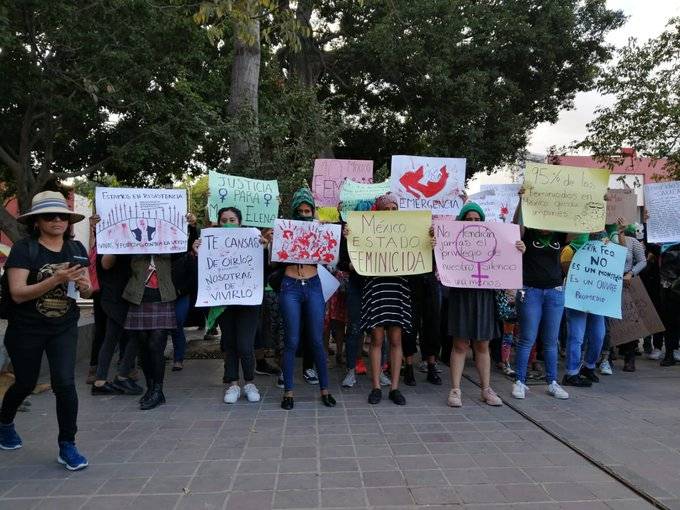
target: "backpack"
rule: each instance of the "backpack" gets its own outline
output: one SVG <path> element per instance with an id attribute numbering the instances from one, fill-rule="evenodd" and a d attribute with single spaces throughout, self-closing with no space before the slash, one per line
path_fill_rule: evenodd
<path id="1" fill-rule="evenodd" d="M 0 319 L 8 319 L 11 313 L 11 307 L 15 304 L 11 297 L 8 280 L 7 269 L 5 269 L 0 279 Z M 38 256 L 39 246 L 38 240 L 33 238 L 28 238 L 29 265 L 33 267 Z M 67 254 L 70 256 L 77 252 L 74 241 L 68 240 L 66 243 Z"/>

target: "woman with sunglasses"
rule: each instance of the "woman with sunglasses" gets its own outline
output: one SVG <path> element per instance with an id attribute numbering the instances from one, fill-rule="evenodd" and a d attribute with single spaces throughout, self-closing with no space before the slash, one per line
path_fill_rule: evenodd
<path id="1" fill-rule="evenodd" d="M 76 449 L 75 442 L 78 402 L 74 379 L 77 345 L 79 310 L 74 298 L 78 292 L 83 299 L 91 296 L 91 286 L 87 269 L 87 252 L 81 243 L 71 240 L 70 225 L 85 218 L 69 210 L 63 196 L 57 192 L 45 191 L 33 197 L 31 211 L 17 219 L 29 227 L 30 237 L 14 244 L 6 264 L 10 298 L 5 343 L 14 368 L 15 381 L 5 394 L 0 412 L 0 448 L 8 451 L 22 447 L 22 440 L 15 431 L 14 420 L 17 410 L 23 401 L 33 390 L 38 380 L 43 353 L 46 353 L 49 364 L 52 389 L 55 395 L 59 432 L 58 441 L 59 449 L 58 462 L 71 471 L 79 470 L 88 466 L 88 460 Z"/>

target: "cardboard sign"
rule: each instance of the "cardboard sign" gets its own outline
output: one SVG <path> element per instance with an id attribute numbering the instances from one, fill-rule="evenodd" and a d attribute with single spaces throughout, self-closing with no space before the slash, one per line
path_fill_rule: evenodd
<path id="1" fill-rule="evenodd" d="M 359 202 L 367 202 L 367 205 L 373 205 L 378 197 L 384 195 L 390 191 L 390 181 L 389 179 L 381 183 L 364 184 L 355 182 L 351 180 L 346 180 L 343 184 L 340 191 L 340 201 L 342 204 L 342 209 L 341 214 L 343 221 L 347 221 L 348 217 L 348 213 L 355 210 Z"/>
<path id="2" fill-rule="evenodd" d="M 198 253 L 198 290 L 196 307 L 232 305 L 258 305 L 262 303 L 264 286 L 264 253 L 260 242 L 261 234 L 256 228 L 207 228 L 201 232 L 201 243 Z"/>
<path id="3" fill-rule="evenodd" d="M 271 228 L 278 214 L 279 202 L 279 192 L 277 180 L 265 181 L 223 174 L 213 171 L 209 171 L 209 187 L 210 193 L 208 201 L 209 218 L 213 223 L 218 221 L 217 215 L 219 210 L 226 207 L 235 207 L 241 211 L 243 218 L 242 224 L 246 226 L 265 227 Z"/>
<path id="4" fill-rule="evenodd" d="M 315 161 L 312 185 L 312 191 L 317 207 L 336 207 L 340 200 L 340 190 L 342 185 L 346 179 L 365 184 L 373 182 L 373 161 L 365 160 L 323 159 L 316 159 Z"/>
<path id="5" fill-rule="evenodd" d="M 640 278 L 634 276 L 629 287 L 624 287 L 622 299 L 622 320 L 615 319 L 609 320 L 610 334 L 610 343 L 614 346 L 633 341 L 646 336 L 665 331 L 665 328 Z"/>
<path id="6" fill-rule="evenodd" d="M 457 215 L 463 204 L 463 200 L 460 196 L 465 187 L 465 172 L 466 160 L 462 158 L 444 158 L 396 155 L 391 158 L 391 190 L 399 199 L 399 210 L 404 211 L 415 210 L 429 210 L 434 214 Z"/>
<path id="7" fill-rule="evenodd" d="M 680 181 L 667 182 L 648 184 L 644 185 L 645 203 L 649 218 L 646 225 L 647 231 L 647 240 L 651 243 L 670 243 L 680 241 Z"/>
<path id="8" fill-rule="evenodd" d="M 276 219 L 272 247 L 272 261 L 303 264 L 332 264 L 338 261 L 341 233 L 341 226 L 334 224 L 324 224 L 314 221 L 300 221 Z"/>
<path id="9" fill-rule="evenodd" d="M 607 210 L 606 223 L 611 224 L 617 223 L 618 218 L 623 218 L 626 225 L 629 224 L 639 222 L 639 216 L 636 196 L 634 190 L 630 189 L 610 189 L 607 193 L 606 212 Z"/>
<path id="10" fill-rule="evenodd" d="M 455 221 L 451 216 L 434 216 L 433 221 L 436 239 L 435 255 L 439 277 L 442 284 L 448 287 L 497 289 L 522 289 L 522 253 L 516 248 L 515 243 L 520 240 L 519 225 L 496 223 Z"/>
<path id="11" fill-rule="evenodd" d="M 432 217 L 430 211 L 377 211 L 375 212 L 349 212 L 348 224 L 349 234 L 347 242 L 350 258 L 354 268 L 361 276 L 390 276 L 413 275 L 432 272 L 432 250 L 429 232 Z"/>
<path id="12" fill-rule="evenodd" d="M 187 207 L 187 194 L 185 189 L 161 189 L 115 188 L 97 187 L 95 191 L 96 210 L 101 219 L 96 228 L 97 250 L 98 254 L 157 254 L 178 253 L 187 251 L 188 229 L 186 221 Z"/>
<path id="13" fill-rule="evenodd" d="M 574 255 L 567 276 L 565 292 L 565 307 L 576 310 L 621 319 L 621 299 L 623 276 L 627 251 L 625 247 L 610 242 L 606 244 L 600 241 L 588 241 Z"/>
<path id="14" fill-rule="evenodd" d="M 596 232 L 604 230 L 606 215 L 604 196 L 607 191 L 609 169 L 587 168 L 540 164 L 527 162 L 524 174 L 524 184 L 525 192 L 522 198 L 522 212 L 523 222 L 525 227 L 563 232 Z"/>

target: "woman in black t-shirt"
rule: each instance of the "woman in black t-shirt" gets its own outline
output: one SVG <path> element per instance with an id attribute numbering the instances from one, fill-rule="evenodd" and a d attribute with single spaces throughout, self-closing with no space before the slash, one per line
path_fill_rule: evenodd
<path id="1" fill-rule="evenodd" d="M 69 225 L 81 221 L 84 217 L 69 210 L 63 196 L 57 192 L 41 192 L 33 198 L 31 211 L 17 219 L 29 225 L 30 238 L 20 240 L 13 246 L 6 264 L 10 296 L 8 324 L 5 336 L 5 343 L 14 368 L 15 381 L 5 395 L 0 412 L 0 449 L 19 449 L 23 444 L 14 427 L 14 420 L 18 407 L 33 390 L 38 380 L 43 353 L 47 355 L 50 368 L 51 383 L 56 399 L 57 417 L 59 425 L 59 451 L 58 462 L 73 471 L 87 467 L 88 461 L 76 449 L 75 442 L 78 402 L 74 380 L 77 345 L 77 324 L 80 314 L 74 298 L 77 291 L 84 299 L 91 296 L 91 288 L 88 272 L 84 267 L 87 263 L 87 253 L 83 244 L 70 240 Z"/>

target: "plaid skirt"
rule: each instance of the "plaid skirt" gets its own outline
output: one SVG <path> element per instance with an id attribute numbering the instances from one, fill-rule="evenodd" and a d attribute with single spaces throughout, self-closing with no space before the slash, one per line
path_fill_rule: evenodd
<path id="1" fill-rule="evenodd" d="M 124 325 L 124 329 L 129 330 L 173 330 L 177 328 L 176 314 L 175 309 L 175 301 L 170 302 L 143 302 L 139 305 L 130 305 L 128 311 L 126 320 Z"/>

